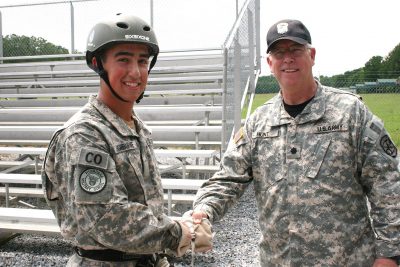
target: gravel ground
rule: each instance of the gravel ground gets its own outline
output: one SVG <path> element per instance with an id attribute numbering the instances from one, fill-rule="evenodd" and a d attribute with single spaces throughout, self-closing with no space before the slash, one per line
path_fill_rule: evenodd
<path id="1" fill-rule="evenodd" d="M 195 259 L 195 266 L 214 267 L 235 267 L 258 266 L 258 243 L 260 236 L 253 189 L 251 186 L 240 200 L 221 221 L 214 224 L 213 229 L 216 234 L 214 238 L 214 247 L 212 251 L 207 253 L 196 254 Z M 64 266 L 73 252 L 71 244 L 60 237 L 53 237 L 37 235 L 20 235 L 1 247 L 0 248 L 0 267 L 10 266 L 23 267 L 39 266 L 43 267 L 52 266 Z M 179 267 L 190 266 L 191 260 L 191 254 L 187 253 L 184 257 L 178 259 L 174 259 L 175 266 Z"/>

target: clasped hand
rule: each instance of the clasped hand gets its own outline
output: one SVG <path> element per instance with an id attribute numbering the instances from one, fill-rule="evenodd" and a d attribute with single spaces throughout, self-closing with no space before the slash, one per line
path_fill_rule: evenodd
<path id="1" fill-rule="evenodd" d="M 178 221 L 181 227 L 182 231 L 182 237 L 177 250 L 177 256 L 181 256 L 191 247 L 194 252 L 204 252 L 208 251 L 212 249 L 212 241 L 213 235 L 210 223 L 206 216 L 200 217 L 194 213 L 195 217 L 191 216 L 193 212 L 189 211 L 183 215 L 182 220 Z"/>

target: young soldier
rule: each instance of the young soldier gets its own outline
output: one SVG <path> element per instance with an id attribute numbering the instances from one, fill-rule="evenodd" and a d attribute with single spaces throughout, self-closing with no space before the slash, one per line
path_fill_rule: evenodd
<path id="1" fill-rule="evenodd" d="M 168 260 L 159 254 L 168 250 L 173 251 L 175 255 L 182 256 L 189 247 L 192 237 L 188 227 L 185 223 L 174 221 L 163 213 L 163 194 L 160 175 L 153 150 L 150 132 L 133 111 L 134 104 L 142 98 L 148 79 L 148 74 L 156 62 L 159 49 L 153 29 L 145 22 L 137 17 L 118 14 L 110 20 L 97 23 L 90 32 L 87 43 L 86 61 L 89 67 L 98 73 L 101 78 L 98 96 L 91 96 L 88 103 L 59 130 L 54 134 L 47 151 L 42 175 L 46 198 L 57 219 L 64 237 L 71 240 L 75 246 L 75 253 L 68 262 L 68 266 L 169 266 Z"/>

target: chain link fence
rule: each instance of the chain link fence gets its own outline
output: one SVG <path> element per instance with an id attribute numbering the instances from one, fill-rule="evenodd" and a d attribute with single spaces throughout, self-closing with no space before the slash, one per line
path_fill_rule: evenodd
<path id="1" fill-rule="evenodd" d="M 246 90 L 253 91 L 252 84 L 254 85 L 254 73 L 257 56 L 256 36 L 257 14 L 258 1 L 248 1 L 241 11 L 238 27 L 232 29 L 230 34 L 224 44 L 225 61 L 225 76 L 224 83 L 225 89 L 224 110 L 225 132 L 224 130 L 226 146 L 233 133 L 237 131 L 241 124 L 241 109 L 236 108 L 239 106 L 243 107 L 243 98 L 246 94 Z"/>
<path id="2" fill-rule="evenodd" d="M 236 18 L 236 2 L 231 0 L 184 0 L 92 0 L 50 1 L 36 0 L 22 2 L 17 0 L 12 1 L 2 0 L 0 4 L 1 20 L 1 33 L 4 38 L 12 36 L 25 36 L 32 42 L 24 46 L 19 39 L 19 45 L 12 45 L 3 51 L 3 57 L 59 54 L 68 53 L 75 54 L 84 52 L 86 48 L 86 38 L 92 26 L 98 21 L 117 13 L 126 13 L 138 16 L 154 26 L 161 50 L 204 48 L 221 48 L 226 37 Z M 32 45 L 40 44 L 41 49 L 36 51 Z M 237 0 L 239 8 L 244 4 L 244 0 Z"/>
<path id="3" fill-rule="evenodd" d="M 86 38 L 92 26 L 98 21 L 103 20 L 107 17 L 120 12 L 136 15 L 150 23 L 155 30 L 161 51 L 167 52 L 177 50 L 204 49 L 218 49 L 224 56 L 224 105 L 222 123 L 222 151 L 226 147 L 234 130 L 238 130 L 241 123 L 241 111 L 239 107 L 243 107 L 243 96 L 249 92 L 254 93 L 255 80 L 260 68 L 260 41 L 258 37 L 260 30 L 260 0 L 184 0 L 86 0 L 54 1 L 45 3 L 33 0 L 28 4 L 18 4 L 12 0 L 10 5 L 0 4 L 2 36 L 6 39 L 11 36 L 20 38 L 15 43 L 4 47 L 3 57 L 12 57 L 63 54 L 82 55 L 86 48 Z"/>

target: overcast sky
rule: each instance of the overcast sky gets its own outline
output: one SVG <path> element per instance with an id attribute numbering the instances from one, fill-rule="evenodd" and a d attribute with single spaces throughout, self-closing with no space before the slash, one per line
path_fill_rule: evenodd
<path id="1" fill-rule="evenodd" d="M 362 67 L 373 56 L 380 56 L 385 57 L 400 41 L 400 0 L 365 0 L 361 1 L 343 0 L 289 0 L 281 1 L 261 0 L 261 52 L 263 56 L 262 62 L 265 63 L 265 38 L 269 27 L 278 20 L 287 18 L 298 19 L 304 22 L 311 33 L 313 44 L 317 49 L 316 62 L 314 69 L 314 75 L 325 75 L 329 76 Z M 229 31 L 233 24 L 236 13 L 236 0 L 154 0 L 154 25 L 162 51 L 163 50 L 205 47 L 221 47 Z M 42 37 L 55 44 L 71 49 L 70 34 L 70 13 L 69 4 L 53 4 L 44 6 L 9 8 L 0 8 L 2 15 L 2 25 L 3 35 L 13 34 Z M 149 0 L 104 0 L 97 2 L 74 3 L 75 17 L 75 49 L 83 52 L 85 48 L 86 37 L 90 29 L 96 21 L 113 13 L 122 12 L 135 14 L 150 22 Z M 9 4 L 47 2 L 52 0 L 0 0 L 0 7 Z M 263 74 L 268 75 L 269 71 L 268 67 L 263 63 Z M 240 0 L 240 4 L 246 1 Z"/>

